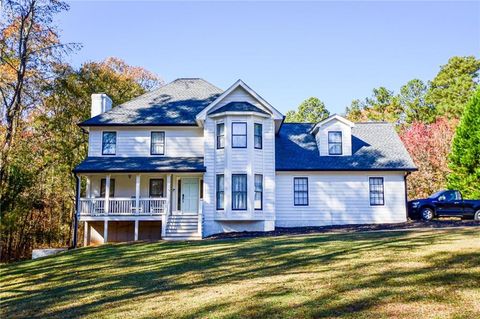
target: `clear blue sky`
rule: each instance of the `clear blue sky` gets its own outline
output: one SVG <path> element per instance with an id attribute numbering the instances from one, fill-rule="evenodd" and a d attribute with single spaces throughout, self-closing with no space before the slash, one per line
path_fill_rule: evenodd
<path id="1" fill-rule="evenodd" d="M 456 55 L 473 55 L 480 57 L 480 2 L 309 2 L 249 2 L 243 3 L 221 2 L 70 2 L 71 10 L 58 18 L 63 40 L 83 43 L 83 49 L 69 60 L 77 66 L 86 61 L 98 61 L 110 56 L 122 57 L 128 64 L 142 66 L 158 74 L 167 82 L 179 77 L 201 77 L 226 90 L 239 77 L 282 112 L 296 108 L 301 101 L 311 96 L 319 97 L 331 112 L 342 113 L 352 99 L 370 96 L 372 88 L 382 85 L 397 92 L 402 85 L 412 78 L 432 79 L 449 57 Z"/>

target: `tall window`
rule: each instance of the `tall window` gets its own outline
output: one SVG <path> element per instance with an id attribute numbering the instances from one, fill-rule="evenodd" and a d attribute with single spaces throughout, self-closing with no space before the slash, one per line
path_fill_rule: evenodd
<path id="1" fill-rule="evenodd" d="M 217 124 L 216 137 L 217 149 L 223 149 L 225 145 L 225 127 L 224 123 L 219 123 Z"/>
<path id="2" fill-rule="evenodd" d="M 384 204 L 384 181 L 383 177 L 371 177 L 369 178 L 370 198 L 370 205 L 375 206 L 383 206 Z"/>
<path id="3" fill-rule="evenodd" d="M 262 143 L 263 145 L 262 136 L 262 124 L 256 123 L 254 125 L 254 147 L 257 149 L 262 149 Z"/>
<path id="4" fill-rule="evenodd" d="M 304 177 L 295 177 L 294 180 L 294 205 L 297 206 L 308 206 L 309 204 L 308 191 L 308 178 Z"/>
<path id="5" fill-rule="evenodd" d="M 247 174 L 232 174 L 232 210 L 247 210 Z"/>
<path id="6" fill-rule="evenodd" d="M 151 132 L 151 155 L 164 155 L 165 151 L 165 132 Z"/>
<path id="7" fill-rule="evenodd" d="M 164 197 L 164 180 L 162 179 L 150 179 L 149 184 L 149 196 L 152 197 Z"/>
<path id="8" fill-rule="evenodd" d="M 224 175 L 222 174 L 220 174 L 216 176 L 216 209 L 219 210 L 223 210 L 224 208 Z"/>
<path id="9" fill-rule="evenodd" d="M 340 131 L 330 131 L 332 132 L 328 132 L 328 149 L 329 155 L 342 155 L 342 132 Z"/>
<path id="10" fill-rule="evenodd" d="M 106 179 L 101 179 L 100 192 L 100 197 L 105 197 L 106 187 Z M 115 179 L 110 179 L 110 186 L 109 197 L 114 197 L 115 191 Z"/>
<path id="11" fill-rule="evenodd" d="M 246 148 L 247 146 L 247 123 L 243 122 L 233 122 L 232 125 L 232 148 Z"/>
<path id="12" fill-rule="evenodd" d="M 257 174 L 256 173 L 254 184 L 255 182 L 255 187 L 254 204 L 254 208 L 257 210 L 262 210 L 263 208 L 263 175 Z"/>
<path id="13" fill-rule="evenodd" d="M 102 154 L 105 155 L 115 155 L 116 153 L 116 132 L 103 132 L 102 139 Z"/>

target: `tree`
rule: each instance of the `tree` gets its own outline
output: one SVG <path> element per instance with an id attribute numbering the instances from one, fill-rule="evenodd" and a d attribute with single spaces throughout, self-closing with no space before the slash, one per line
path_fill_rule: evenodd
<path id="1" fill-rule="evenodd" d="M 409 178 L 408 189 L 408 196 L 411 198 L 419 198 L 426 197 L 437 191 L 445 188 L 449 171 L 447 164 L 447 160 L 457 121 L 444 118 L 439 118 L 434 123 L 428 124 L 420 122 L 414 122 L 411 126 L 405 127 L 400 131 L 400 137 L 418 168 L 418 171 L 412 173 Z"/>
<path id="2" fill-rule="evenodd" d="M 38 101 L 41 101 L 41 88 L 51 80 L 52 68 L 60 62 L 64 54 L 79 47 L 75 44 L 64 44 L 60 42 L 57 31 L 53 23 L 53 16 L 62 11 L 68 10 L 68 4 L 55 0 L 4 0 L 3 5 L 3 12 L 0 24 L 0 90 L 2 110 L 2 121 L 4 125 L 1 143 L 0 170 L 0 197 L 4 190 L 7 177 L 9 155 L 17 133 L 22 118 L 29 109 L 38 106 Z"/>
<path id="3" fill-rule="evenodd" d="M 405 122 L 410 124 L 414 122 L 421 122 L 430 123 L 434 120 L 435 114 L 435 107 L 432 103 L 427 103 L 426 98 L 428 87 L 424 82 L 418 79 L 413 79 L 403 86 L 401 88 L 399 98 L 400 103 L 405 113 Z"/>
<path id="4" fill-rule="evenodd" d="M 291 110 L 287 112 L 285 122 L 317 123 L 328 117 L 330 114 L 321 100 L 315 97 L 310 97 L 304 101 L 300 104 L 297 111 Z"/>
<path id="5" fill-rule="evenodd" d="M 449 159 L 449 165 L 451 172 L 448 177 L 448 186 L 453 189 L 457 189 L 461 191 L 464 196 L 468 198 L 480 198 L 480 85 L 470 101 L 466 106 L 462 117 L 456 130 L 452 145 L 452 150 Z"/>
<path id="6" fill-rule="evenodd" d="M 439 115 L 458 119 L 461 117 L 464 107 L 474 92 L 479 82 L 478 79 L 480 68 L 480 60 L 472 56 L 460 57 L 455 56 L 449 59 L 446 65 L 441 66 L 440 71 L 430 83 L 430 87 L 426 98 L 428 103 L 435 105 Z"/>

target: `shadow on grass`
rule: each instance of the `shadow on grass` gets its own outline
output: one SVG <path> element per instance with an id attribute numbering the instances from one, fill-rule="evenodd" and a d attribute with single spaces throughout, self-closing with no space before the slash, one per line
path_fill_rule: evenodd
<path id="1" fill-rule="evenodd" d="M 254 301 L 239 306 L 225 300 L 186 310 L 185 317 L 198 318 L 223 309 L 232 317 L 262 318 L 271 317 L 330 317 L 350 312 L 364 311 L 397 297 L 395 287 L 413 286 L 480 287 L 480 273 L 462 273 L 463 269 L 479 265 L 480 253 L 433 252 L 424 260 L 428 266 L 413 269 L 397 268 L 394 264 L 399 262 L 397 255 L 420 250 L 431 245 L 451 243 L 463 236 L 477 235 L 475 230 L 463 230 L 453 232 L 412 233 L 408 232 L 340 234 L 329 234 L 299 237 L 287 237 L 191 242 L 170 242 L 122 244 L 107 245 L 95 248 L 83 248 L 54 257 L 7 265 L 2 271 L 0 304 L 7 317 L 56 317 L 71 318 L 89 314 L 104 314 L 109 312 L 112 304 L 120 305 L 134 298 L 146 299 L 164 294 L 224 284 L 291 274 L 325 272 L 341 263 L 344 269 L 333 275 L 330 289 L 311 294 L 306 300 L 291 307 L 284 303 L 274 301 L 280 298 L 289 298 L 297 292 L 285 287 L 267 287 L 249 297 Z M 402 301 L 444 301 L 442 296 L 416 293 L 413 289 L 411 294 L 401 296 Z M 362 274 L 364 269 L 375 266 L 376 262 L 392 266 L 383 271 Z M 352 292 L 370 289 L 372 293 L 351 298 L 339 298 Z M 85 302 L 71 304 L 79 298 Z M 89 298 L 93 291 L 96 298 Z"/>

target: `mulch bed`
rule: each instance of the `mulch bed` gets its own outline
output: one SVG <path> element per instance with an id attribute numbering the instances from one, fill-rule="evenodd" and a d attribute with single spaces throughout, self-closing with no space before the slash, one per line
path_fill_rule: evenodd
<path id="1" fill-rule="evenodd" d="M 448 219 L 439 219 L 428 222 L 417 220 L 410 220 L 404 223 L 386 224 L 373 224 L 351 225 L 322 226 L 314 227 L 295 227 L 289 228 L 277 227 L 274 231 L 264 232 L 235 232 L 212 235 L 207 238 L 211 239 L 241 238 L 260 237 L 264 237 L 288 235 L 295 235 L 319 233 L 340 232 L 348 233 L 370 231 L 413 229 L 418 228 L 429 228 L 436 229 L 450 227 L 467 227 L 480 226 L 480 222 L 469 220 L 463 220 L 450 218 Z"/>

